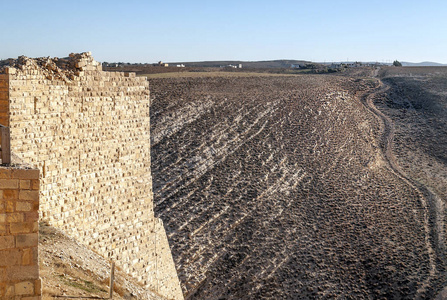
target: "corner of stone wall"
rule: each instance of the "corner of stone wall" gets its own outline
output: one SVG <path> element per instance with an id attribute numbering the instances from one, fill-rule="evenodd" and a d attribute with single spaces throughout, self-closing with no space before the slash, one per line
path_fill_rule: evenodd
<path id="1" fill-rule="evenodd" d="M 156 248 L 156 257 L 155 257 L 157 266 L 156 270 L 157 274 L 155 275 L 156 279 L 155 282 L 157 286 L 151 286 L 151 288 L 155 290 L 160 294 L 165 296 L 170 299 L 174 299 L 179 300 L 184 299 L 177 273 L 166 233 L 161 219 L 155 218 L 155 231 L 157 247 Z"/>
<path id="2" fill-rule="evenodd" d="M 0 124 L 11 128 L 11 151 L 18 157 L 15 161 L 38 166 L 42 172 L 41 183 L 36 169 L 0 168 L 0 255 L 0 299 L 40 299 L 40 282 L 37 262 L 37 226 L 39 186 L 41 198 L 40 214 L 53 225 L 104 256 L 114 260 L 127 272 L 149 288 L 170 299 L 184 299 L 166 235 L 162 222 L 154 218 L 150 170 L 149 99 L 148 81 L 144 78 L 135 77 L 135 73 L 103 72 L 100 62 L 95 61 L 89 51 L 60 59 L 19 57 L 8 66 L 0 70 Z M 32 172 L 37 177 L 29 179 L 19 177 Z M 37 197 L 30 211 L 25 211 L 34 201 L 24 197 Z M 25 246 L 20 242 L 25 239 L 36 243 Z M 94 209 L 89 205 L 79 205 L 90 203 L 94 198 L 95 202 Z M 64 204 L 56 200 L 64 196 Z M 83 124 L 77 125 L 81 115 Z M 62 128 L 56 132 L 49 128 Z M 110 123 L 114 129 L 111 136 Z M 32 261 L 27 261 L 30 252 Z M 112 246 L 107 243 L 113 239 Z"/>
<path id="3" fill-rule="evenodd" d="M 38 220 L 39 198 L 39 170 L 35 169 L 28 169 L 17 167 L 0 167 L 0 299 L 13 299 L 36 300 L 41 299 L 41 281 L 39 276 L 38 253 Z"/>

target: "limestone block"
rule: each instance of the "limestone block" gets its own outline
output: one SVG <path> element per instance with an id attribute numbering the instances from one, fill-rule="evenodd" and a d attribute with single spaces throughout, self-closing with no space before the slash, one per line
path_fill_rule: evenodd
<path id="1" fill-rule="evenodd" d="M 10 226 L 10 230 L 11 234 L 18 234 L 25 233 L 29 233 L 33 231 L 33 223 L 27 223 L 21 222 L 19 223 L 11 223 Z"/>
<path id="2" fill-rule="evenodd" d="M 26 248 L 28 249 L 23 249 L 23 252 L 21 258 L 21 264 L 24 265 L 36 265 L 38 264 L 37 257 L 37 253 L 34 253 L 37 251 L 33 251 L 33 248 Z"/>
<path id="3" fill-rule="evenodd" d="M 6 268 L 6 271 L 8 275 L 8 279 L 11 281 L 17 281 L 34 280 L 39 277 L 39 271 L 38 267 L 37 267 L 33 265 L 29 266 L 11 266 Z"/>
<path id="4" fill-rule="evenodd" d="M 6 286 L 5 290 L 5 294 L 4 295 L 5 299 L 13 299 L 13 298 L 15 294 L 15 292 L 14 285 L 8 285 L 10 286 Z"/>
<path id="5" fill-rule="evenodd" d="M 7 214 L 6 215 L 6 222 L 11 223 L 20 223 L 24 222 L 25 218 L 24 214 L 22 213 L 9 213 Z M 14 224 L 14 226 L 18 226 L 18 224 Z"/>
<path id="6" fill-rule="evenodd" d="M 0 253 L 0 267 L 11 266 L 16 265 L 20 265 L 21 261 L 21 254 L 15 249 L 11 249 L 7 250 L 1 250 Z"/>
<path id="7" fill-rule="evenodd" d="M 18 197 L 18 199 L 23 200 L 31 200 L 38 201 L 39 199 L 39 191 L 35 190 L 20 190 Z"/>
<path id="8" fill-rule="evenodd" d="M 18 190 L 14 189 L 4 189 L 3 192 L 3 199 L 8 200 L 14 200 L 19 198 L 19 194 Z"/>
<path id="9" fill-rule="evenodd" d="M 20 189 L 23 189 L 27 190 L 31 189 L 31 180 L 20 180 Z"/>
<path id="10" fill-rule="evenodd" d="M 33 295 L 34 293 L 34 282 L 29 281 L 25 281 L 23 282 L 22 282 L 15 284 L 14 289 L 15 287 L 15 294 L 18 295 Z"/>
<path id="11" fill-rule="evenodd" d="M 19 185 L 19 180 L 15 179 L 0 179 L 0 189 L 17 189 Z"/>
<path id="12" fill-rule="evenodd" d="M 36 233 L 33 233 L 29 234 L 25 234 L 17 235 L 16 238 L 16 247 L 30 247 L 37 246 L 38 242 L 38 234 Z"/>
<path id="13" fill-rule="evenodd" d="M 0 250 L 5 249 L 10 249 L 15 247 L 15 240 L 14 236 L 0 236 Z"/>
<path id="14" fill-rule="evenodd" d="M 39 170 L 37 169 L 15 169 L 13 172 L 12 176 L 15 178 L 22 179 L 39 179 Z"/>
<path id="15" fill-rule="evenodd" d="M 33 210 L 34 208 L 33 203 L 31 202 L 18 201 L 17 203 L 16 201 L 16 211 L 24 212 L 28 212 Z"/>

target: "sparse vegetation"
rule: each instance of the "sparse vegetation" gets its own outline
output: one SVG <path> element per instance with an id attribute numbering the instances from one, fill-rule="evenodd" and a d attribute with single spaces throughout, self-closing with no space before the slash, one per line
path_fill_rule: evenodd
<path id="1" fill-rule="evenodd" d="M 64 274 L 60 275 L 57 275 L 62 282 L 62 283 L 87 292 L 90 293 L 105 293 L 108 291 L 103 288 L 97 285 L 96 285 L 91 281 L 75 278 L 67 276 Z"/>

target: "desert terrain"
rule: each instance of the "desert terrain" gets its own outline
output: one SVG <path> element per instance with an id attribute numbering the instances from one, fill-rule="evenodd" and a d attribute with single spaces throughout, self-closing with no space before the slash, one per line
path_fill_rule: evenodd
<path id="1" fill-rule="evenodd" d="M 444 228 L 445 172 L 445 118 L 434 103 L 433 108 L 416 116 L 415 107 L 394 98 L 404 98 L 408 86 L 420 86 L 418 81 L 382 69 L 378 72 L 371 71 L 348 75 L 259 76 L 255 75 L 150 78 L 152 165 L 155 211 L 164 221 L 185 299 L 431 299 L 446 285 L 443 236 Z M 442 94 L 443 80 L 431 81 L 421 77 L 428 91 L 435 86 L 433 99 Z M 409 118 L 399 116 L 406 110 L 414 117 L 410 120 L 419 126 L 415 135 Z M 431 139 L 424 138 L 428 131 Z"/>

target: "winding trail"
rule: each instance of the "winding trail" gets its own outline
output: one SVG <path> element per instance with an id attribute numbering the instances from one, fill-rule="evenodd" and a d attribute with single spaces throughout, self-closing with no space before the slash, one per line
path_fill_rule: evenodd
<path id="1" fill-rule="evenodd" d="M 437 252 L 432 245 L 435 245 L 431 238 L 433 230 L 437 241 L 438 248 L 443 249 L 444 242 L 443 231 L 438 229 L 443 228 L 443 224 L 439 224 L 441 218 L 435 217 L 440 213 L 436 211 L 436 204 L 433 203 L 437 196 L 428 188 L 412 180 L 400 167 L 393 153 L 393 144 L 395 129 L 393 122 L 390 118 L 379 110 L 374 104 L 374 99 L 379 95 L 388 91 L 390 87 L 377 78 L 379 69 L 376 69 L 373 74 L 378 84 L 377 88 L 363 97 L 363 102 L 370 112 L 372 112 L 378 120 L 383 131 L 381 145 L 384 157 L 392 173 L 398 177 L 414 190 L 418 194 L 423 212 L 423 224 L 425 235 L 425 244 L 428 254 L 430 267 L 428 276 L 418 287 L 415 299 L 423 298 L 426 291 L 435 277 L 437 272 L 436 261 Z M 436 221 L 435 228 L 431 228 L 430 215 L 434 215 Z"/>

